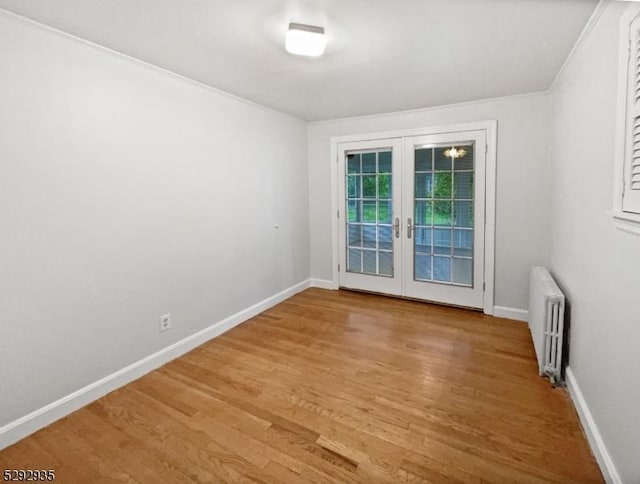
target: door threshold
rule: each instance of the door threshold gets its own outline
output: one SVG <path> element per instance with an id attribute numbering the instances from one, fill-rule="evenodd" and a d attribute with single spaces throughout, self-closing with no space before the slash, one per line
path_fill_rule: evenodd
<path id="1" fill-rule="evenodd" d="M 343 290 L 358 293 L 376 295 L 395 299 L 418 302 L 428 304 L 459 309 L 460 309 L 483 313 L 485 311 L 481 308 L 478 308 L 435 301 L 398 295 L 366 290 L 339 286 L 339 290 Z"/>

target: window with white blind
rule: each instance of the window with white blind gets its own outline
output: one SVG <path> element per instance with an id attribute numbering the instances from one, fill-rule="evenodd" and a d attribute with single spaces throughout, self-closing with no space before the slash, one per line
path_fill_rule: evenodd
<path id="1" fill-rule="evenodd" d="M 619 227 L 630 232 L 640 234 L 640 7 L 632 6 L 621 19 L 620 32 L 619 102 L 619 122 L 617 167 L 615 205 L 614 216 Z"/>

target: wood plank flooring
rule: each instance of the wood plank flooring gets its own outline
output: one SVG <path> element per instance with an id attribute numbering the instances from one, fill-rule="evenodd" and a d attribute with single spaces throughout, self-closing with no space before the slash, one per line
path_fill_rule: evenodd
<path id="1" fill-rule="evenodd" d="M 145 483 L 228 482 L 293 483 L 309 482 L 366 483 L 426 482 L 585 483 L 602 482 L 602 477 L 590 452 L 567 393 L 538 377 L 533 349 L 526 325 L 462 310 L 345 291 L 308 289 L 197 349 L 0 452 L 0 469 L 55 469 L 58 483 L 136 482 Z"/>

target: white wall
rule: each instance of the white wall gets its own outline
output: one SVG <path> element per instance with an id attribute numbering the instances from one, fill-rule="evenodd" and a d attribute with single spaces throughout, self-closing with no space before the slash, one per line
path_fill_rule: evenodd
<path id="1" fill-rule="evenodd" d="M 571 303 L 570 366 L 623 482 L 640 482 L 640 413 L 640 307 L 638 303 L 640 238 L 616 230 L 611 221 L 617 62 L 617 23 L 626 3 L 613 2 L 560 76 L 552 92 L 391 114 L 309 124 L 237 99 L 0 12 L 0 317 L 0 427 L 306 278 L 332 278 L 329 140 L 331 136 L 498 119 L 496 305 L 527 308 L 527 274 L 531 264 L 549 264 Z M 159 335 L 158 316 L 171 311 L 174 328 Z"/>
<path id="2" fill-rule="evenodd" d="M 309 277 L 307 166 L 305 123 L 233 98 L 130 59 L 81 42 L 0 12 L 0 411 L 1 426 Z M 159 315 L 172 312 L 174 328 L 159 335 Z"/>
<path id="3" fill-rule="evenodd" d="M 552 89 L 554 130 L 552 149 L 553 173 L 553 224 L 551 254 L 551 268 L 571 303 L 570 366 L 609 453 L 624 483 L 640 483 L 640 275 L 640 238 L 615 229 L 608 211 L 612 210 L 616 115 L 618 44 L 618 24 L 621 14 L 627 6 L 627 2 L 611 2 L 589 37 L 579 47 Z"/>
<path id="4" fill-rule="evenodd" d="M 533 94 L 436 108 L 314 123 L 310 124 L 308 132 L 309 186 L 309 206 L 312 278 L 332 280 L 331 201 L 330 152 L 330 137 L 336 136 L 410 128 L 416 128 L 486 120 L 498 120 L 496 254 L 495 305 L 518 309 L 528 309 L 528 272 L 531 265 L 548 263 L 549 249 L 550 176 L 548 142 L 549 138 L 550 100 L 547 94 Z"/>

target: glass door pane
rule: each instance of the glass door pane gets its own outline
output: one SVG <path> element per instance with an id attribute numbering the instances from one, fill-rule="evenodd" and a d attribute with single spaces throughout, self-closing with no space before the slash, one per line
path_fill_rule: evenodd
<path id="1" fill-rule="evenodd" d="M 421 281 L 473 287 L 474 198 L 474 142 L 460 142 L 455 144 L 415 148 L 414 157 L 414 210 L 413 277 L 415 281 Z"/>
<path id="2" fill-rule="evenodd" d="M 476 308 L 482 308 L 484 304 L 484 229 L 486 132 L 478 130 L 409 137 L 404 140 L 406 158 L 403 164 L 403 212 L 406 231 L 403 235 L 403 292 L 406 296 L 426 300 Z"/>
<path id="3" fill-rule="evenodd" d="M 354 151 L 347 153 L 345 167 L 345 188 L 346 238 L 347 272 L 387 277 L 394 277 L 393 220 L 393 191 L 392 152 L 388 149 L 378 150 Z"/>

